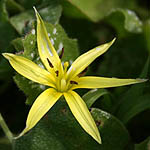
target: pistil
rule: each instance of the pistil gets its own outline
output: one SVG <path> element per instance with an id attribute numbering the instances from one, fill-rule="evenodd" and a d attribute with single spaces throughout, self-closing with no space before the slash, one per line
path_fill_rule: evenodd
<path id="1" fill-rule="evenodd" d="M 66 91 L 66 86 L 67 88 L 66 81 L 64 78 L 62 78 L 60 84 L 61 89 L 59 90 L 62 92 Z"/>

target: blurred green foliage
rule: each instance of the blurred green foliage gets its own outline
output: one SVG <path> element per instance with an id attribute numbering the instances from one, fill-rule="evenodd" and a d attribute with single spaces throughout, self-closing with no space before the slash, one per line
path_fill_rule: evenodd
<path id="1" fill-rule="evenodd" d="M 87 73 L 89 75 L 124 78 L 145 78 L 149 79 L 150 68 L 149 63 L 150 41 L 150 6 L 149 1 L 135 0 L 127 0 L 125 1 L 117 0 L 43 0 L 0 0 L 0 53 L 7 52 L 17 53 L 32 60 L 41 66 L 42 64 L 37 53 L 36 32 L 36 23 L 33 6 L 37 8 L 42 17 L 45 22 L 48 32 L 54 40 L 56 50 L 60 51 L 63 46 L 65 51 L 62 60 L 72 62 L 79 55 L 96 46 L 109 41 L 114 37 L 117 37 L 117 40 L 107 53 L 97 59 L 89 67 Z M 106 89 L 93 90 L 89 91 L 85 90 L 78 90 L 82 95 L 92 114 L 100 131 L 103 144 L 101 145 L 97 144 L 90 136 L 86 134 L 73 117 L 68 107 L 62 98 L 37 125 L 34 129 L 24 136 L 14 141 L 12 145 L 9 142 L 2 131 L 0 131 L 0 149 L 5 150 L 54 150 L 73 150 L 77 149 L 88 150 L 95 150 L 99 149 L 104 150 L 149 150 L 150 122 L 149 116 L 150 114 L 150 87 L 149 82 L 130 86 Z M 47 87 L 32 82 L 16 73 L 10 66 L 8 62 L 0 55 L 0 97 L 1 95 L 0 111 L 14 134 L 18 134 L 25 126 L 26 117 L 30 106 L 24 104 L 31 105 L 36 98 Z"/>

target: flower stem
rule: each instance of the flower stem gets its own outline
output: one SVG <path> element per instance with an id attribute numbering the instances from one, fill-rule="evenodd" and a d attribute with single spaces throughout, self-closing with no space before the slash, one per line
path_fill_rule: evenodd
<path id="1" fill-rule="evenodd" d="M 2 128 L 5 134 L 11 143 L 12 143 L 13 137 L 13 136 L 7 125 L 2 116 L 0 112 L 0 125 Z"/>

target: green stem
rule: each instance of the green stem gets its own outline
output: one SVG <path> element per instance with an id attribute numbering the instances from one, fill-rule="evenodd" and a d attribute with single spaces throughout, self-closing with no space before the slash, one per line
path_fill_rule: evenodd
<path id="1" fill-rule="evenodd" d="M 7 125 L 2 116 L 0 112 L 0 125 L 2 128 L 5 134 L 11 143 L 12 143 L 13 137 L 13 136 Z"/>

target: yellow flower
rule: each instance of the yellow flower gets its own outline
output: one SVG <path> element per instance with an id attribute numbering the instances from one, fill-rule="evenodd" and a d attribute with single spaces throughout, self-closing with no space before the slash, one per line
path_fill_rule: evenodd
<path id="1" fill-rule="evenodd" d="M 13 68 L 19 73 L 25 77 L 31 80 L 40 84 L 46 85 L 50 87 L 40 94 L 33 104 L 29 112 L 26 123 L 26 127 L 19 136 L 19 137 L 23 135 L 35 126 L 38 122 L 49 110 L 59 99 L 62 96 L 64 96 L 74 116 L 85 131 L 89 134 L 99 143 L 101 143 L 100 135 L 97 127 L 85 103 L 79 95 L 73 90 L 79 88 L 103 88 L 114 87 L 138 83 L 146 81 L 142 79 L 120 79 L 112 78 L 98 77 L 90 76 L 80 77 L 79 74 L 84 71 L 86 67 L 92 63 L 96 58 L 106 52 L 108 48 L 112 45 L 115 39 L 110 42 L 97 47 L 93 49 L 78 57 L 72 64 L 68 70 L 69 64 L 70 63 L 66 62 L 62 65 L 61 61 L 51 42 L 49 38 L 43 21 L 36 9 L 34 8 L 36 13 L 37 21 L 37 38 L 38 52 L 42 62 L 47 70 L 43 69 L 33 62 L 21 56 L 19 56 L 9 53 L 3 53 L 3 56 L 8 59 Z"/>

